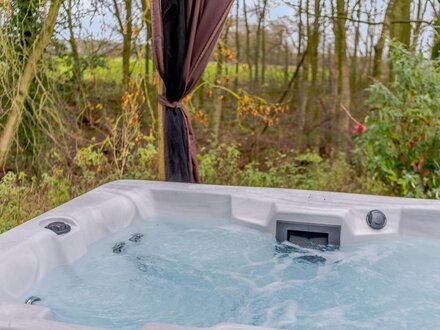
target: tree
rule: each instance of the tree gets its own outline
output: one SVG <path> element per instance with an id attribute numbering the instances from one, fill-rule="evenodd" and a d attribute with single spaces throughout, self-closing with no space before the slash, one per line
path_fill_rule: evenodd
<path id="1" fill-rule="evenodd" d="M 373 72 L 372 74 L 373 78 L 378 79 L 381 77 L 382 71 L 382 60 L 386 37 L 389 36 L 391 26 L 391 22 L 394 9 L 394 5 L 398 2 L 395 0 L 389 0 L 387 8 L 384 17 L 381 33 L 379 38 L 374 48 Z"/>
<path id="2" fill-rule="evenodd" d="M 417 4 L 416 19 L 413 36 L 412 40 L 413 50 L 416 50 L 419 38 L 421 33 L 422 21 L 423 18 L 426 12 L 428 3 L 426 0 L 424 6 L 423 4 L 424 0 L 418 0 Z"/>
<path id="3" fill-rule="evenodd" d="M 257 25 L 256 36 L 255 59 L 254 61 L 255 65 L 255 69 L 254 84 L 257 85 L 259 81 L 259 74 L 260 74 L 259 70 L 260 54 L 262 46 L 262 36 L 264 28 L 264 21 L 265 19 L 268 0 L 260 0 L 258 1 L 257 12 Z"/>
<path id="4" fill-rule="evenodd" d="M 215 101 L 214 111 L 212 119 L 213 129 L 213 140 L 214 144 L 218 144 L 219 139 L 221 122 L 223 103 L 223 94 L 222 90 L 217 90 L 214 94 L 214 103 Z M 216 82 L 220 82 L 223 74 L 224 68 L 224 56 L 226 45 L 226 32 L 222 38 L 217 45 L 216 56 L 217 62 L 215 78 Z"/>
<path id="5" fill-rule="evenodd" d="M 351 65 L 352 68 L 351 73 L 351 80 L 350 82 L 352 95 L 354 93 L 357 87 L 358 75 L 358 56 L 360 37 L 360 22 L 357 22 L 355 26 L 354 47 Z M 356 4 L 356 17 L 358 21 L 360 21 L 361 15 L 361 2 L 362 1 L 358 0 Z"/>
<path id="6" fill-rule="evenodd" d="M 392 23 L 390 29 L 390 38 L 397 40 L 403 44 L 408 48 L 410 47 L 411 39 L 411 22 L 410 24 L 411 16 L 411 6 L 412 0 L 400 0 L 395 3 L 392 9 Z"/>
<path id="7" fill-rule="evenodd" d="M 11 30 L 11 37 L 18 41 L 16 44 L 16 49 L 20 56 L 21 63 L 24 63 L 29 55 L 29 52 L 35 40 L 42 25 L 41 21 L 39 18 L 39 12 L 40 2 L 37 0 L 16 0 L 11 2 L 10 6 L 14 9 L 12 14 L 12 18 L 10 26 Z"/>
<path id="8" fill-rule="evenodd" d="M 366 121 L 367 130 L 356 135 L 355 140 L 357 146 L 355 150 L 359 160 L 365 167 L 388 187 L 397 194 L 419 198 L 440 198 L 440 162 L 440 125 L 434 124 L 440 122 L 440 92 L 438 63 L 427 59 L 420 54 L 416 55 L 400 43 L 391 42 L 389 58 L 395 63 L 393 67 L 393 80 L 386 85 L 378 81 L 369 87 L 367 104 L 371 109 Z"/>
<path id="9" fill-rule="evenodd" d="M 335 39 L 335 51 L 337 64 L 338 80 L 337 86 L 336 109 L 337 110 L 336 117 L 338 124 L 338 129 L 341 136 L 341 141 L 340 146 L 344 146 L 346 143 L 345 135 L 349 127 L 349 120 L 345 113 L 344 109 L 350 109 L 350 83 L 349 70 L 347 58 L 346 24 L 347 21 L 346 14 L 345 0 L 336 0 L 336 17 L 334 21 Z"/>
<path id="10" fill-rule="evenodd" d="M 236 4 L 235 25 L 235 41 L 236 55 L 235 72 L 234 85 L 234 89 L 237 90 L 239 82 L 239 70 L 241 50 L 240 45 L 240 27 L 239 20 L 241 15 L 240 14 L 240 1 L 236 0 Z"/>
<path id="11" fill-rule="evenodd" d="M 320 121 L 320 106 L 317 99 L 319 94 L 317 88 L 318 60 L 318 51 L 320 36 L 320 24 L 321 0 L 314 0 L 313 17 L 313 23 L 310 23 L 309 19 L 307 19 L 307 33 L 308 35 L 307 50 L 310 74 L 306 72 L 306 79 L 311 79 L 310 86 L 310 95 L 307 100 L 308 102 L 305 115 L 305 124 L 304 130 L 308 137 L 307 146 L 313 148 L 319 149 L 319 126 L 315 124 Z M 308 1 L 306 6 L 308 8 Z"/>
<path id="12" fill-rule="evenodd" d="M 248 8 L 245 0 L 243 2 L 243 9 L 245 25 L 246 33 L 246 62 L 248 66 L 249 76 L 249 83 L 252 83 L 253 79 L 252 67 L 251 60 L 251 47 L 250 43 L 251 35 L 249 20 L 248 15 Z"/>
<path id="13" fill-rule="evenodd" d="M 16 89 L 17 92 L 12 100 L 7 119 L 0 140 L 0 167 L 4 167 L 14 138 L 21 123 L 23 110 L 29 91 L 33 78 L 34 79 L 37 65 L 50 41 L 52 36 L 62 2 L 62 0 L 51 0 L 48 14 L 38 35 L 29 50 L 29 55 L 25 60 L 23 69 Z"/>
<path id="14" fill-rule="evenodd" d="M 266 45 L 267 40 L 266 35 L 266 18 L 268 14 L 267 12 L 266 14 L 267 8 L 267 1 L 269 0 L 264 0 L 264 13 L 262 21 L 261 40 L 262 48 L 261 46 L 262 56 L 262 61 L 261 82 L 263 86 L 264 86 L 266 78 L 267 56 L 267 52 Z"/>
<path id="15" fill-rule="evenodd" d="M 410 21 L 411 17 L 411 4 L 412 0 L 401 0 L 395 4 L 392 13 L 392 22 L 390 30 L 390 38 L 398 41 L 402 44 L 409 49 L 411 41 L 411 29 L 412 29 Z M 389 80 L 391 81 L 393 78 L 393 68 L 392 70 L 393 63 L 389 60 Z"/>
<path id="16" fill-rule="evenodd" d="M 436 59 L 440 57 L 440 10 L 439 10 L 436 15 L 436 18 L 434 24 L 435 33 L 434 36 L 434 41 L 431 52 L 431 57 L 432 59 Z"/>
<path id="17" fill-rule="evenodd" d="M 122 81 L 123 89 L 126 90 L 127 89 L 131 74 L 130 67 L 130 62 L 132 50 L 133 23 L 133 14 L 132 16 L 133 5 L 132 0 L 123 0 L 121 5 L 117 0 L 113 0 L 113 13 L 116 19 L 119 28 L 119 32 L 122 36 Z M 124 13 L 121 12 L 121 6 L 124 11 Z"/>
<path id="18" fill-rule="evenodd" d="M 77 87 L 81 88 L 82 82 L 82 72 L 81 61 L 75 36 L 74 29 L 73 15 L 74 1 L 72 0 L 67 0 L 64 4 L 64 10 L 66 11 L 67 21 L 67 27 L 69 34 L 69 42 L 71 50 L 71 55 L 73 62 L 73 79 L 77 86 Z"/>
<path id="19" fill-rule="evenodd" d="M 145 52 L 144 56 L 145 64 L 145 76 L 146 74 L 145 80 L 146 78 L 147 80 L 150 75 L 150 65 L 151 43 L 151 38 L 152 34 L 151 27 L 151 22 L 150 18 L 151 14 L 151 7 L 150 0 L 141 0 L 142 10 L 142 19 L 144 23 L 146 28 L 145 47 Z"/>

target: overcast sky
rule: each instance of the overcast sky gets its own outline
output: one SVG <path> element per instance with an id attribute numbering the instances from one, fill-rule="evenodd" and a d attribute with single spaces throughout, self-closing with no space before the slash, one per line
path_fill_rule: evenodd
<path id="1" fill-rule="evenodd" d="M 76 29 L 76 32 L 80 38 L 86 38 L 112 40 L 120 40 L 120 37 L 116 31 L 116 22 L 110 10 L 101 9 L 101 13 L 96 13 L 92 18 L 91 14 L 85 16 L 80 23 L 81 27 Z M 270 2 L 270 21 L 275 22 L 283 17 L 286 17 L 292 20 L 297 18 L 295 8 L 284 4 L 288 2 L 295 5 L 299 2 L 295 0 L 286 1 L 282 0 Z M 430 47 L 432 36 L 432 29 L 426 28 L 422 36 L 421 43 L 425 49 Z M 374 20 L 379 22 L 383 19 L 383 15 L 385 4 L 384 0 L 376 0 L 377 7 L 379 12 L 378 17 Z M 81 6 L 78 10 L 82 11 L 91 10 L 91 0 L 80 0 Z M 333 33 L 331 24 L 328 24 L 322 28 L 327 30 L 327 38 L 331 40 Z M 366 38 L 368 26 L 364 24 L 361 27 L 363 39 Z M 433 14 L 429 5 L 425 18 L 431 21 Z M 362 15 L 361 20 L 368 20 L 366 15 Z M 251 5 L 254 0 L 245 0 Z M 347 30 L 349 34 L 353 33 L 352 28 Z M 378 36 L 380 29 L 380 25 L 376 29 Z M 364 5 L 368 5 L 372 1 L 366 1 Z M 235 5 L 232 10 L 232 14 L 235 14 Z M 328 7 L 326 14 L 331 15 Z M 60 33 L 65 37 L 67 36 L 65 32 Z M 293 31 L 291 31 L 293 36 L 293 43 L 295 38 Z M 349 43 L 354 38 L 348 38 Z M 292 27 L 296 24 L 290 24 Z M 324 3 L 328 4 L 327 0 Z"/>

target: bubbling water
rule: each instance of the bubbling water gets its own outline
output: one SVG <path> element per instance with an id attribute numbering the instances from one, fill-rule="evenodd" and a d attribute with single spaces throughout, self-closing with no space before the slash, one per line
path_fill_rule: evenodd
<path id="1" fill-rule="evenodd" d="M 285 329 L 351 329 L 355 328 L 368 329 L 436 328 L 440 322 L 440 242 L 410 240 L 345 247 L 340 249 L 304 249 L 288 243 L 276 244 L 273 235 L 222 222 L 208 224 L 203 222 L 178 219 L 151 218 L 95 243 L 86 255 L 72 264 L 59 267 L 50 273 L 27 294 L 43 298 L 38 304 L 50 307 L 55 320 L 116 329 L 136 329 L 147 322 L 160 322 L 199 327 L 207 327 L 225 322 Z"/>

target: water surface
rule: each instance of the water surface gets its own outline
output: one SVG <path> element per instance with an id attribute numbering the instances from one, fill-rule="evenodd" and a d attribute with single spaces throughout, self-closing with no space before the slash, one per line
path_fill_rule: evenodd
<path id="1" fill-rule="evenodd" d="M 200 327 L 208 327 L 223 322 L 244 324 L 286 329 L 404 329 L 438 328 L 440 324 L 440 243 L 436 241 L 412 239 L 382 243 L 344 247 L 338 250 L 324 251 L 300 248 L 290 244 L 276 244 L 273 235 L 219 221 L 215 224 L 181 219 L 164 219 L 154 218 L 133 226 L 93 244 L 86 255 L 72 264 L 57 268 L 36 285 L 26 296 L 34 295 L 43 299 L 39 304 L 50 307 L 55 320 L 114 329 L 136 329 L 147 322 L 161 322 Z"/>

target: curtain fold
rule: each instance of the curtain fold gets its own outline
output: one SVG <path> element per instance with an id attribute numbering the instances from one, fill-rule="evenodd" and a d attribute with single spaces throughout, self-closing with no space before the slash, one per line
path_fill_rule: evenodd
<path id="1" fill-rule="evenodd" d="M 159 97 L 159 102 L 164 108 L 163 117 L 164 137 L 165 169 L 167 181 L 200 183 L 198 170 L 196 141 L 190 117 L 182 103 L 182 99 L 191 92 L 202 75 L 218 40 L 232 4 L 234 0 L 151 0 L 151 7 L 153 42 L 155 63 L 164 84 L 164 92 Z"/>

